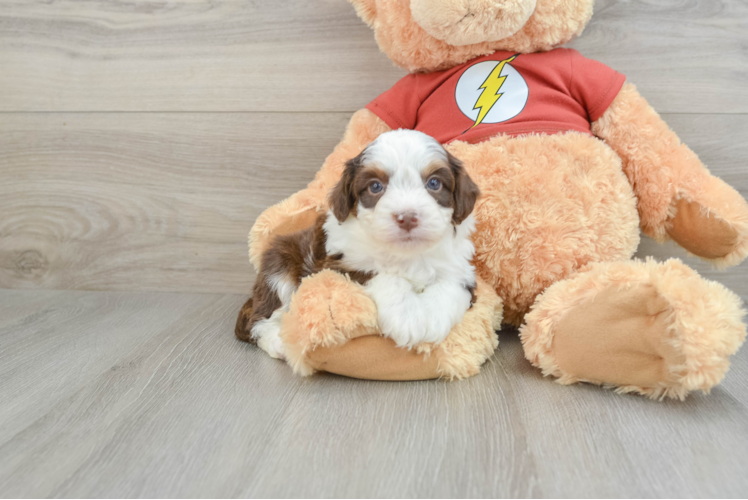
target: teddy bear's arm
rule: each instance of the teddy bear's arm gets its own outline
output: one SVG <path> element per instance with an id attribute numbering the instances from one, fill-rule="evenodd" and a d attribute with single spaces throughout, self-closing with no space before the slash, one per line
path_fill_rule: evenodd
<path id="1" fill-rule="evenodd" d="M 328 193 L 339 179 L 346 161 L 358 155 L 366 146 L 383 133 L 392 129 L 376 115 L 367 109 L 361 109 L 352 116 L 342 140 L 326 159 L 322 167 L 308 187 L 264 211 L 257 219 L 249 234 L 249 259 L 258 270 L 260 258 L 271 236 L 282 234 L 288 234 L 312 225 L 316 219 L 318 212 L 326 210 Z"/>
<path id="2" fill-rule="evenodd" d="M 498 338 L 495 332 L 501 325 L 503 306 L 493 287 L 479 279 L 476 283 L 475 302 L 441 345 L 422 344 L 412 349 L 398 348 L 393 340 L 379 334 L 376 305 L 362 286 L 331 270 L 325 270 L 304 279 L 292 300 L 288 314 L 283 315 L 281 334 L 288 362 L 297 374 L 310 375 L 316 371 L 324 371 L 357 378 L 381 380 L 417 380 L 435 378 L 460 379 L 477 374 L 482 364 L 491 356 L 498 344 Z"/>
<path id="3" fill-rule="evenodd" d="M 591 125 L 593 133 L 608 143 L 622 159 L 623 167 L 638 199 L 638 207 L 643 232 L 659 241 L 670 237 L 691 253 L 725 266 L 737 264 L 748 255 L 748 205 L 738 192 L 720 179 L 712 176 L 699 159 L 676 135 L 637 91 L 634 85 L 627 83 L 604 114 Z"/>

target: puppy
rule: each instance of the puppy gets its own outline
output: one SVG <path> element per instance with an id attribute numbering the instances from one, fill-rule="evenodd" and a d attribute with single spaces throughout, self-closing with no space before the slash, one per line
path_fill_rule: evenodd
<path id="1" fill-rule="evenodd" d="M 235 333 L 239 339 L 256 343 L 273 357 L 283 358 L 283 346 L 279 336 L 281 315 L 287 311 L 293 294 L 303 278 L 327 268 L 346 274 L 363 287 L 377 305 L 380 330 L 400 347 L 411 347 L 421 342 L 441 343 L 471 306 L 474 299 L 475 271 L 472 262 L 474 247 L 470 237 L 475 225 L 471 214 L 480 192 L 459 161 L 451 155 L 434 139 L 417 131 L 397 130 L 381 135 L 359 155 L 346 163 L 341 179 L 329 196 L 330 212 L 319 216 L 313 227 L 293 234 L 276 237 L 262 256 L 260 269 L 251 298 L 240 311 Z"/>

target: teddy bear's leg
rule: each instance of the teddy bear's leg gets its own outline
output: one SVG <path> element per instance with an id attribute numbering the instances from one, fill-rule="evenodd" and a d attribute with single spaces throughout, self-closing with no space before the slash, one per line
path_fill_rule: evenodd
<path id="1" fill-rule="evenodd" d="M 336 272 L 325 270 L 304 280 L 292 301 L 289 312 L 284 315 L 281 334 L 288 362 L 297 374 L 309 375 L 319 370 L 357 378 L 380 380 L 419 380 L 443 377 L 451 379 L 467 377 L 478 373 L 480 367 L 493 352 L 498 342 L 495 329 L 500 326 L 501 302 L 492 288 L 480 281 L 476 289 L 476 301 L 461 323 L 454 327 L 447 339 L 437 346 L 423 344 L 412 349 L 398 348 L 392 340 L 381 336 L 377 326 L 377 308 L 362 287 Z"/>
<path id="2" fill-rule="evenodd" d="M 607 142 L 622 158 L 624 170 L 637 195 L 642 231 L 660 241 L 669 236 L 689 252 L 722 266 L 736 265 L 748 255 L 748 204 L 738 192 L 720 179 L 711 175 L 698 158 L 677 136 L 638 93 L 633 85 L 626 84 L 606 112 L 592 126 L 593 133 Z"/>
<path id="3" fill-rule="evenodd" d="M 559 383 L 568 384 L 583 381 L 614 387 L 620 392 L 636 392 L 654 398 L 664 397 L 683 398 L 691 390 L 707 391 L 722 380 L 729 366 L 729 358 L 745 340 L 746 328 L 742 320 L 744 314 L 741 299 L 718 283 L 706 280 L 675 258 L 663 263 L 634 261 L 595 264 L 571 278 L 552 285 L 537 299 L 520 332 L 526 357 L 546 375 L 557 377 Z"/>
<path id="4" fill-rule="evenodd" d="M 339 179 L 345 162 L 359 154 L 366 146 L 380 135 L 391 129 L 377 116 L 365 108 L 353 114 L 342 140 L 324 162 L 323 166 L 308 187 L 264 211 L 257 219 L 249 234 L 249 259 L 258 270 L 261 256 L 272 236 L 282 234 L 288 234 L 310 226 L 314 223 L 318 213 L 327 209 L 327 194 Z"/>

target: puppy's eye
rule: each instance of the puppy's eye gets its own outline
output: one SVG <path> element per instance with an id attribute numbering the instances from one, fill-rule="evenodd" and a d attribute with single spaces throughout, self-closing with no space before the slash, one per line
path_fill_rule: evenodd
<path id="1" fill-rule="evenodd" d="M 434 177 L 430 179 L 429 179 L 427 183 L 427 188 L 435 191 L 440 189 L 442 186 L 442 184 L 440 180 Z"/>
<path id="2" fill-rule="evenodd" d="M 381 192 L 384 188 L 383 186 L 380 182 L 376 181 L 369 185 L 369 191 L 373 194 L 377 194 Z"/>

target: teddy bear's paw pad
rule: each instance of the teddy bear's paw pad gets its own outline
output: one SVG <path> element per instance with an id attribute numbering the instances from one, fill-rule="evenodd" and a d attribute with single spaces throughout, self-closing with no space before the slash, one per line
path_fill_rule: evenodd
<path id="1" fill-rule="evenodd" d="M 716 259 L 723 258 L 735 250 L 740 240 L 738 231 L 727 222 L 708 210 L 699 203 L 680 199 L 675 203 L 676 215 L 669 220 L 670 226 L 667 231 L 669 236 L 682 247 L 697 256 L 708 259 Z"/>
<path id="2" fill-rule="evenodd" d="M 316 371 L 322 371 L 355 378 L 373 380 L 421 380 L 438 378 L 440 374 L 438 368 L 438 359 L 434 356 L 424 355 L 413 350 L 398 348 L 392 340 L 378 335 L 366 335 L 351 340 L 342 346 L 328 347 L 320 347 L 307 353 L 307 361 Z"/>
<path id="3" fill-rule="evenodd" d="M 669 341 L 669 318 L 673 311 L 666 300 L 658 294 L 653 285 L 639 284 L 629 288 L 610 287 L 598 293 L 592 301 L 580 304 L 570 310 L 556 326 L 553 337 L 553 352 L 558 366 L 565 376 L 584 381 L 621 386 L 653 387 L 674 382 L 676 376 L 671 371 L 671 367 L 682 366 L 684 358 Z"/>

